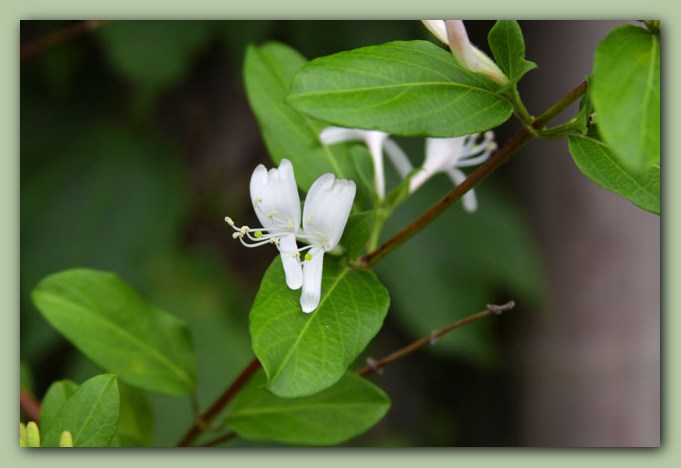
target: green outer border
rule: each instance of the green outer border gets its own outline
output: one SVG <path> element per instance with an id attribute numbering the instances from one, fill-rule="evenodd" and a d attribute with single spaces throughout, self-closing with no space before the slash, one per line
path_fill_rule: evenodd
<path id="1" fill-rule="evenodd" d="M 230 2 L 214 0 L 195 0 L 191 2 L 142 2 L 130 0 L 96 3 L 84 0 L 38 1 L 25 2 L 9 0 L 0 5 L 3 36 L 1 52 L 5 70 L 2 77 L 3 126 L 5 155 L 2 159 L 2 207 L 6 228 L 2 230 L 2 258 L 6 260 L 3 266 L 3 308 L 10 324 L 3 327 L 4 366 L 18 380 L 18 221 L 19 217 L 18 110 L 18 54 L 19 20 L 26 19 L 86 18 L 219 18 L 232 19 L 279 18 L 284 19 L 355 18 L 360 19 L 433 17 L 455 15 L 465 18 L 522 18 L 587 19 L 621 17 L 663 19 L 665 44 L 662 49 L 664 60 L 663 75 L 680 76 L 679 61 L 670 61 L 672 49 L 678 53 L 681 12 L 671 1 L 651 0 L 637 10 L 616 1 L 608 8 L 589 0 L 579 0 L 551 5 L 535 0 L 502 1 L 452 4 L 451 0 L 423 0 L 410 4 L 384 0 L 369 5 L 365 0 L 346 0 L 327 7 L 309 0 Z M 679 373 L 681 366 L 672 358 L 679 357 L 681 340 L 671 340 L 671 330 L 681 330 L 677 313 L 681 308 L 680 288 L 663 288 L 663 340 L 662 449 L 576 449 L 572 450 L 504 449 L 389 449 L 373 450 L 310 449 L 214 451 L 183 450 L 100 450 L 78 451 L 68 454 L 19 450 L 16 438 L 16 422 L 6 417 L 2 428 L 3 454 L 13 467 L 32 466 L 69 467 L 90 466 L 113 467 L 138 459 L 142 462 L 167 467 L 183 467 L 195 457 L 200 457 L 203 468 L 233 466 L 320 467 L 375 466 L 410 467 L 420 463 L 443 463 L 460 466 L 521 467 L 562 468 L 587 463 L 591 466 L 639 467 L 643 465 L 674 466 L 681 462 L 681 450 L 676 443 L 680 415 L 678 399 L 670 396 L 681 394 Z M 679 237 L 679 222 L 668 208 L 681 200 L 678 185 L 663 183 L 664 210 L 663 231 L 664 261 L 662 265 L 663 282 L 669 285 L 681 282 L 679 248 L 664 241 Z M 3 415 L 17 414 L 18 389 L 14 385 L 15 379 L 8 378 L 3 386 Z M 678 146 L 679 132 L 669 132 L 678 123 L 663 118 L 663 135 L 667 137 L 666 154 L 671 155 Z M 665 91 L 666 100 L 663 112 L 680 107 L 679 94 L 670 85 Z M 670 181 L 669 172 L 680 174 L 679 158 L 665 157 L 665 180 Z"/>

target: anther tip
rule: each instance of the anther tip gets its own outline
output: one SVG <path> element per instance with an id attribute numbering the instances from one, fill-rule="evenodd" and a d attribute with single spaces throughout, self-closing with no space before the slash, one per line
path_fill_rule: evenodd
<path id="1" fill-rule="evenodd" d="M 487 140 L 492 140 L 494 137 L 494 132 L 490 130 L 489 130 L 484 133 L 484 138 Z"/>
<path id="2" fill-rule="evenodd" d="M 227 215 L 224 219 L 227 224 L 231 226 L 234 226 L 234 221 L 228 216 Z"/>

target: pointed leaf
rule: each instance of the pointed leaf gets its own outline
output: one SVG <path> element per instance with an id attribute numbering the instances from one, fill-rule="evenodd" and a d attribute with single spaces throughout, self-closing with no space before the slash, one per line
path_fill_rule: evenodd
<path id="1" fill-rule="evenodd" d="M 538 67 L 534 62 L 525 60 L 525 45 L 521 29 L 517 21 L 513 20 L 499 20 L 490 31 L 488 37 L 488 42 L 496 63 L 507 76 L 511 83 L 516 83 L 528 72 Z"/>
<path id="2" fill-rule="evenodd" d="M 334 384 L 344 375 L 347 368 L 364 349 L 381 327 L 389 305 L 389 294 L 372 272 L 352 270 L 328 254 L 325 255 L 320 304 L 314 312 L 307 314 L 302 312 L 300 304 L 300 291 L 294 291 L 287 288 L 281 262 L 277 259 L 271 264 L 264 276 L 250 313 L 250 331 L 254 351 L 268 376 L 267 389 L 281 397 L 294 397 L 311 395 L 327 388 Z"/>
<path id="3" fill-rule="evenodd" d="M 285 101 L 291 81 L 307 60 L 295 50 L 285 45 L 275 42 L 270 42 L 260 46 L 249 46 L 244 65 L 244 78 L 248 99 L 258 122 L 267 148 L 274 162 L 278 163 L 283 158 L 290 159 L 295 169 L 296 179 L 300 188 L 307 191 L 316 178 L 327 172 L 331 172 L 342 178 L 355 178 L 353 162 L 345 145 L 323 146 L 319 139 L 320 132 L 328 125 L 299 112 Z"/>
<path id="4" fill-rule="evenodd" d="M 42 280 L 33 292 L 33 300 L 48 322 L 59 331 L 95 363 L 133 385 L 153 391 L 170 394 L 182 394 L 191 391 L 195 384 L 195 367 L 192 343 L 186 325 L 178 319 L 147 302 L 115 274 L 87 269 L 74 269 L 53 274 Z"/>
<path id="5" fill-rule="evenodd" d="M 651 166 L 641 173 L 635 173 L 628 169 L 606 144 L 596 139 L 585 136 L 574 135 L 568 138 L 570 152 L 579 169 L 591 180 L 605 189 L 620 195 L 642 208 L 656 214 L 660 214 L 660 166 Z"/>
<path id="6" fill-rule="evenodd" d="M 376 129 L 399 135 L 448 137 L 488 130 L 506 121 L 511 116 L 511 107 L 497 92 L 500 86 L 480 74 L 467 71 L 460 66 L 451 53 L 429 42 L 423 41 L 396 41 L 376 46 L 366 47 L 319 58 L 305 65 L 293 81 L 289 102 L 302 112 L 344 127 Z"/>
<path id="7" fill-rule="evenodd" d="M 261 371 L 237 396 L 229 407 L 226 422 L 241 437 L 253 440 L 305 445 L 332 445 L 341 443 L 366 431 L 379 421 L 390 407 L 390 400 L 384 392 L 369 381 L 352 373 L 347 373 L 334 385 L 319 393 L 309 396 L 297 398 L 279 398 L 261 387 L 267 381 L 265 376 Z"/>
<path id="8" fill-rule="evenodd" d="M 82 384 L 61 407 L 50 426 L 43 435 L 43 446 L 50 447 L 57 447 L 63 431 L 68 430 L 73 435 L 73 447 L 107 447 L 113 438 L 117 427 L 119 416 L 119 396 L 116 376 L 109 374 L 103 374 L 92 378 Z"/>
<path id="9" fill-rule="evenodd" d="M 624 25 L 613 30 L 599 45 L 596 52 L 594 67 L 592 97 L 602 139 L 612 148 L 613 152 L 629 170 L 640 171 L 651 165 L 659 165 L 660 157 L 660 37 L 642 28 L 631 25 Z"/>

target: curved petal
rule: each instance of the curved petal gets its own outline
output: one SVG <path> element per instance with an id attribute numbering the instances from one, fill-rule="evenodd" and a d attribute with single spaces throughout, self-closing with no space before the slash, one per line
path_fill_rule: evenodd
<path id="1" fill-rule="evenodd" d="M 321 295 L 321 288 L 323 268 L 323 261 L 324 251 L 320 248 L 314 248 L 310 250 L 311 259 L 305 261 L 303 265 L 303 280 L 301 297 L 300 302 L 303 312 L 309 313 L 315 310 L 319 306 Z"/>
<path id="2" fill-rule="evenodd" d="M 303 283 L 303 276 L 302 267 L 299 259 L 298 250 L 294 234 L 290 234 L 282 237 L 278 246 L 286 278 L 286 282 L 288 287 L 293 290 L 300 289 Z"/>
<path id="3" fill-rule="evenodd" d="M 444 20 L 421 20 L 425 27 L 436 37 L 442 42 L 447 45 L 449 45 L 447 31 Z"/>
<path id="4" fill-rule="evenodd" d="M 325 145 L 330 145 L 343 142 L 358 140 L 364 140 L 364 135 L 362 130 L 337 127 L 325 127 L 320 134 L 320 141 Z"/>
<path id="5" fill-rule="evenodd" d="M 472 189 L 463 195 L 462 199 L 462 203 L 465 210 L 471 213 L 475 212 L 477 209 L 477 201 L 474 190 Z M 455 168 L 451 168 L 446 171 L 450 178 L 451 178 L 455 185 L 461 184 L 466 178 L 465 174 L 461 171 Z"/>
<path id="6" fill-rule="evenodd" d="M 265 228 L 296 232 L 300 225 L 301 215 L 300 200 L 292 165 L 287 159 L 282 159 L 278 169 L 274 168 L 267 171 L 263 165 L 257 166 L 252 175 L 250 183 L 250 191 L 254 209 L 259 220 Z"/>
<path id="7" fill-rule="evenodd" d="M 368 131 L 366 134 L 365 140 L 373 161 L 374 169 L 375 186 L 378 196 L 382 200 L 385 196 L 385 183 L 383 159 L 383 145 L 388 135 L 387 133 L 379 131 Z"/>
<path id="8" fill-rule="evenodd" d="M 445 25 L 450 49 L 461 65 L 472 71 L 485 74 L 493 80 L 501 84 L 506 84 L 508 79 L 495 62 L 481 51 L 471 44 L 462 20 L 446 20 Z"/>
<path id="9" fill-rule="evenodd" d="M 342 179 L 336 179 L 334 175 L 329 172 L 319 177 L 312 185 L 306 198 L 303 213 L 303 229 L 309 241 L 315 245 L 322 247 L 327 251 L 335 248 L 341 237 L 351 210 L 355 195 L 356 187 L 353 181 Z"/>

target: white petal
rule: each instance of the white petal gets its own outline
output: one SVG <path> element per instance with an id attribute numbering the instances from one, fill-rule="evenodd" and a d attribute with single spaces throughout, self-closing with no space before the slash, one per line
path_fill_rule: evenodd
<path id="1" fill-rule="evenodd" d="M 470 70 L 476 72 L 483 73 L 492 79 L 502 84 L 506 84 L 508 80 L 504 73 L 500 70 L 496 63 L 481 51 L 471 44 L 462 20 L 446 20 L 445 23 L 450 49 L 461 65 Z"/>
<path id="2" fill-rule="evenodd" d="M 382 200 L 385 196 L 385 184 L 383 158 L 383 145 L 388 135 L 387 133 L 379 131 L 370 131 L 366 133 L 366 142 L 373 161 L 374 169 L 375 186 L 378 196 Z"/>
<path id="3" fill-rule="evenodd" d="M 337 127 L 325 127 L 320 134 L 320 141 L 325 145 L 330 145 L 343 142 L 358 140 L 364 140 L 364 135 L 362 130 Z"/>
<path id="4" fill-rule="evenodd" d="M 280 255 L 285 273 L 287 286 L 294 291 L 302 287 L 303 281 L 303 276 L 302 267 L 298 255 L 298 250 L 294 233 L 281 238 L 279 245 Z"/>
<path id="5" fill-rule="evenodd" d="M 414 169 L 410 161 L 402 149 L 392 139 L 386 139 L 383 145 L 383 148 L 402 179 L 406 178 L 409 173 Z"/>
<path id="6" fill-rule="evenodd" d="M 448 39 L 447 32 L 444 20 L 421 20 L 428 30 L 434 35 L 441 41 L 445 44 L 449 44 Z"/>
<path id="7" fill-rule="evenodd" d="M 425 157 L 423 167 L 427 172 L 432 173 L 440 172 L 456 165 L 464 145 L 466 137 L 461 135 L 461 137 L 445 138 L 426 138 Z"/>
<path id="8" fill-rule="evenodd" d="M 356 191 L 355 182 L 342 179 L 336 179 L 333 174 L 328 173 L 319 177 L 312 185 L 306 198 L 303 213 L 303 230 L 314 245 L 323 245 L 326 251 L 335 248 L 341 237 L 351 210 Z"/>
<path id="9" fill-rule="evenodd" d="M 313 257 L 303 263 L 303 282 L 300 302 L 303 312 L 309 313 L 315 310 L 319 305 L 321 294 L 321 287 L 323 267 L 323 260 L 324 250 L 317 248 L 312 248 L 309 253 Z"/>
<path id="10" fill-rule="evenodd" d="M 470 213 L 476 212 L 477 208 L 477 200 L 473 189 L 471 189 L 462 196 L 462 202 L 464 209 Z M 454 183 L 456 185 L 461 184 L 466 178 L 465 174 L 461 171 L 455 168 L 450 168 L 452 169 L 447 170 L 447 173 Z"/>
<path id="11" fill-rule="evenodd" d="M 264 227 L 269 229 L 278 228 L 293 232 L 299 228 L 301 219 L 300 200 L 291 163 L 286 159 L 282 159 L 278 169 L 271 168 L 268 172 L 262 164 L 256 167 L 251 178 L 250 191 L 252 200 L 257 217 Z"/>

